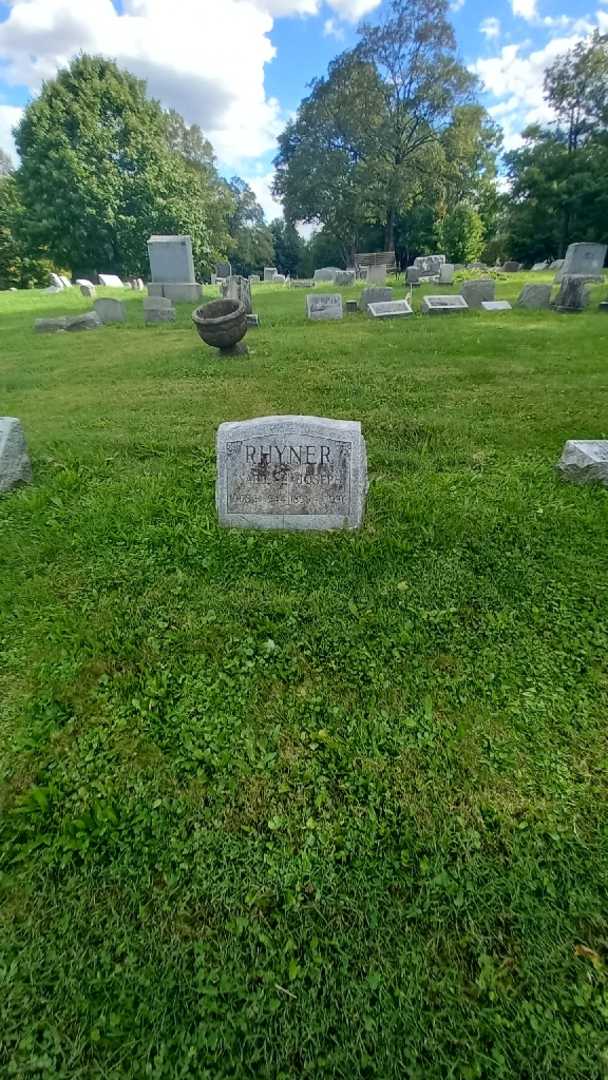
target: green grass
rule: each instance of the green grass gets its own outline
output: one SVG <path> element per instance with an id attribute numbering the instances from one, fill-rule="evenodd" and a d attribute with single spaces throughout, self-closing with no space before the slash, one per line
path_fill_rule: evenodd
<path id="1" fill-rule="evenodd" d="M 608 685 L 608 491 L 560 484 L 552 470 L 566 437 L 608 437 L 608 320 L 594 308 L 580 316 L 520 311 L 376 322 L 357 315 L 336 323 L 306 323 L 304 291 L 261 286 L 254 297 L 263 327 L 249 333 L 250 357 L 221 361 L 197 339 L 184 304 L 175 325 L 144 328 L 140 296 L 128 295 L 128 325 L 57 337 L 33 334 L 34 317 L 88 309 L 80 296 L 0 295 L 2 413 L 22 418 L 33 458 L 34 484 L 0 500 L 0 1076 L 47 1078 L 374 1078 L 392 1080 L 600 1078 L 608 1076 L 608 853 L 606 816 Z M 371 488 L 362 532 L 310 535 L 219 530 L 214 509 L 214 432 L 221 421 L 283 412 L 359 418 L 368 443 Z M 497 296 L 516 297 L 522 274 L 499 281 Z"/>

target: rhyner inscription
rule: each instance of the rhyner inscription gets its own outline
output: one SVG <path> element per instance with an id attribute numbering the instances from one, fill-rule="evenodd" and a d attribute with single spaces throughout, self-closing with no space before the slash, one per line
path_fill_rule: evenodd
<path id="1" fill-rule="evenodd" d="M 338 421 L 315 417 L 277 416 L 224 424 L 219 427 L 217 442 L 218 464 L 217 505 L 221 524 L 245 527 L 299 529 L 357 528 L 361 524 L 367 487 L 365 446 L 359 422 Z"/>

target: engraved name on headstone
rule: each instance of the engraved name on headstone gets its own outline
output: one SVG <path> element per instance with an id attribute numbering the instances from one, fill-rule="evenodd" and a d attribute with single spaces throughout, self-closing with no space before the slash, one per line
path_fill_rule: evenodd
<path id="1" fill-rule="evenodd" d="M 377 318 L 387 318 L 413 315 L 412 309 L 409 302 L 405 299 L 373 303 L 367 305 L 368 314 L 372 317 Z"/>
<path id="2" fill-rule="evenodd" d="M 305 530 L 356 529 L 362 524 L 367 488 L 366 449 L 359 422 L 307 416 L 288 415 L 252 419 L 248 421 L 222 423 L 217 432 L 217 475 L 216 502 L 220 525 L 269 529 Z"/>
<path id="3" fill-rule="evenodd" d="M 343 315 L 342 298 L 341 294 L 315 294 L 306 297 L 306 303 L 307 315 L 310 320 L 331 320 L 342 319 Z"/>

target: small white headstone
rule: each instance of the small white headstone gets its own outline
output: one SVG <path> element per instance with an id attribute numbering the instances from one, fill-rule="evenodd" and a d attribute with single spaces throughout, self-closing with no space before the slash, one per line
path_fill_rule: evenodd
<path id="1" fill-rule="evenodd" d="M 325 320 L 337 320 L 343 318 L 342 299 L 341 294 L 314 294 L 306 297 L 306 301 L 307 315 L 309 319 L 314 321 Z"/>
<path id="2" fill-rule="evenodd" d="M 260 418 L 239 422 L 222 423 L 217 434 L 217 472 L 216 503 L 221 525 L 248 528 L 302 530 L 356 529 L 362 524 L 367 488 L 367 470 L 366 449 L 359 422 L 292 415 Z"/>
<path id="3" fill-rule="evenodd" d="M 59 290 L 63 290 L 64 287 L 63 278 L 53 272 L 49 274 L 51 281 L 51 286 Z"/>
<path id="4" fill-rule="evenodd" d="M 481 301 L 481 307 L 484 311 L 493 312 L 499 311 L 512 310 L 512 306 L 507 300 L 496 300 L 492 301 Z"/>
<path id="5" fill-rule="evenodd" d="M 453 284 L 455 270 L 454 269 L 454 264 L 442 263 L 439 267 L 439 283 L 449 285 Z"/>
<path id="6" fill-rule="evenodd" d="M 126 314 L 125 306 L 121 301 L 111 298 L 100 298 L 95 301 L 95 310 L 101 321 L 105 325 L 111 323 L 121 323 L 125 322 Z"/>
<path id="7" fill-rule="evenodd" d="M 462 295 L 451 295 L 428 295 L 423 298 L 420 311 L 424 314 L 445 314 L 455 312 L 468 310 L 468 304 Z"/>
<path id="8" fill-rule="evenodd" d="M 386 280 L 387 273 L 386 264 L 380 264 L 378 265 L 370 265 L 367 269 L 367 284 L 383 286 Z"/>
<path id="9" fill-rule="evenodd" d="M 375 318 L 387 318 L 408 316 L 413 314 L 411 306 L 406 299 L 397 300 L 374 303 L 367 304 L 367 310 L 370 315 Z"/>
<path id="10" fill-rule="evenodd" d="M 99 281 L 102 286 L 109 287 L 123 288 L 123 282 L 117 275 L 107 274 L 99 274 Z"/>
<path id="11" fill-rule="evenodd" d="M 264 282 L 272 282 L 277 274 L 277 269 L 272 267 L 264 267 Z"/>
<path id="12" fill-rule="evenodd" d="M 6 492 L 22 484 L 31 482 L 32 472 L 25 439 L 21 423 L 17 418 L 9 417 L 0 417 L 0 492 Z"/>
<path id="13" fill-rule="evenodd" d="M 608 487 L 608 440 L 568 440 L 565 445 L 557 469 L 563 479 L 579 484 L 585 484 L 599 481 Z"/>

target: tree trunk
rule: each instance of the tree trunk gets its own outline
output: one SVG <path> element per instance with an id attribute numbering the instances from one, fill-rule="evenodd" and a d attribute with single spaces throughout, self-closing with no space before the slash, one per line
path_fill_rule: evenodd
<path id="1" fill-rule="evenodd" d="M 391 208 L 388 213 L 385 228 L 385 251 L 395 251 L 395 213 L 394 208 Z"/>

